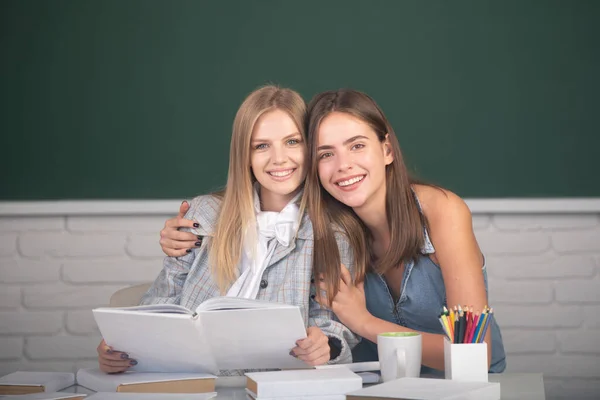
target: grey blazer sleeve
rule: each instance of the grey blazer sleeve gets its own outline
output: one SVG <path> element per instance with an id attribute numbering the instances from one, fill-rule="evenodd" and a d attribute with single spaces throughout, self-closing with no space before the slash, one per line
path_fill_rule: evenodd
<path id="1" fill-rule="evenodd" d="M 181 297 L 185 281 L 196 256 L 197 249 L 193 249 L 192 251 L 184 256 L 176 257 L 165 257 L 163 264 L 163 268 L 152 285 L 143 296 L 140 302 L 141 305 L 166 303 L 173 304 L 181 304 Z M 200 198 L 196 198 L 190 202 L 190 208 L 185 216 L 186 219 L 195 220 L 201 206 Z M 186 228 L 181 231 L 192 231 Z"/>
<path id="2" fill-rule="evenodd" d="M 347 363 L 352 363 L 352 358 L 351 349 L 355 347 L 360 341 L 360 337 L 355 334 L 338 320 L 334 313 L 329 309 L 322 306 L 311 298 L 309 301 L 309 326 L 318 326 L 328 337 L 337 339 L 341 345 L 341 349 L 340 354 L 336 358 L 329 361 L 328 364 Z M 354 266 L 353 255 L 349 243 L 343 234 L 336 232 L 336 239 L 340 255 L 341 261 L 353 274 Z M 315 286 L 311 284 L 311 295 L 315 295 L 316 291 Z"/>

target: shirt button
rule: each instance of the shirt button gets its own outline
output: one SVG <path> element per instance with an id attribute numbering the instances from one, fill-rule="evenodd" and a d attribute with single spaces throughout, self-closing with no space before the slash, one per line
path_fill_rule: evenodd
<path id="1" fill-rule="evenodd" d="M 261 280 L 260 284 L 260 288 L 264 289 L 268 286 L 268 282 L 267 281 L 263 279 L 264 280 Z"/>

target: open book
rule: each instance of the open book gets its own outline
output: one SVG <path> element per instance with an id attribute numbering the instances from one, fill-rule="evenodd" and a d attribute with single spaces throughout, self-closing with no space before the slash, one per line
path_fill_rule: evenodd
<path id="1" fill-rule="evenodd" d="M 92 311 L 105 342 L 116 350 L 125 352 L 139 363 L 132 370 L 150 372 L 193 372 L 218 373 L 219 369 L 307 368 L 307 364 L 288 354 L 297 341 L 306 337 L 305 325 L 298 306 L 257 300 L 231 297 L 216 297 L 203 302 L 193 311 L 179 305 L 162 304 L 120 308 L 97 308 Z"/>

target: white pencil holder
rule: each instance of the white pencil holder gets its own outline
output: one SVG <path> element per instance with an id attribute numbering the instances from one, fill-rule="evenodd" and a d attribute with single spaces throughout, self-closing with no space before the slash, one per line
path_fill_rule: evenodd
<path id="1" fill-rule="evenodd" d="M 444 340 L 445 374 L 445 378 L 460 381 L 467 381 L 488 382 L 488 368 L 487 347 L 487 343 L 452 343 L 447 339 Z"/>

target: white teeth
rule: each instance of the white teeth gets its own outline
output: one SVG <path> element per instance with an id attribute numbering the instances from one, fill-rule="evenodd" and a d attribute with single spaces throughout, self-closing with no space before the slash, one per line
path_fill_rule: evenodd
<path id="1" fill-rule="evenodd" d="M 364 176 L 358 176 L 360 177 L 355 177 L 348 180 L 339 182 L 337 183 L 338 185 L 343 187 L 348 186 L 355 183 L 360 181 L 364 179 Z"/>
<path id="2" fill-rule="evenodd" d="M 278 177 L 284 177 L 289 175 L 294 171 L 292 170 L 288 170 L 286 171 L 275 171 L 269 172 L 270 175 Z"/>

